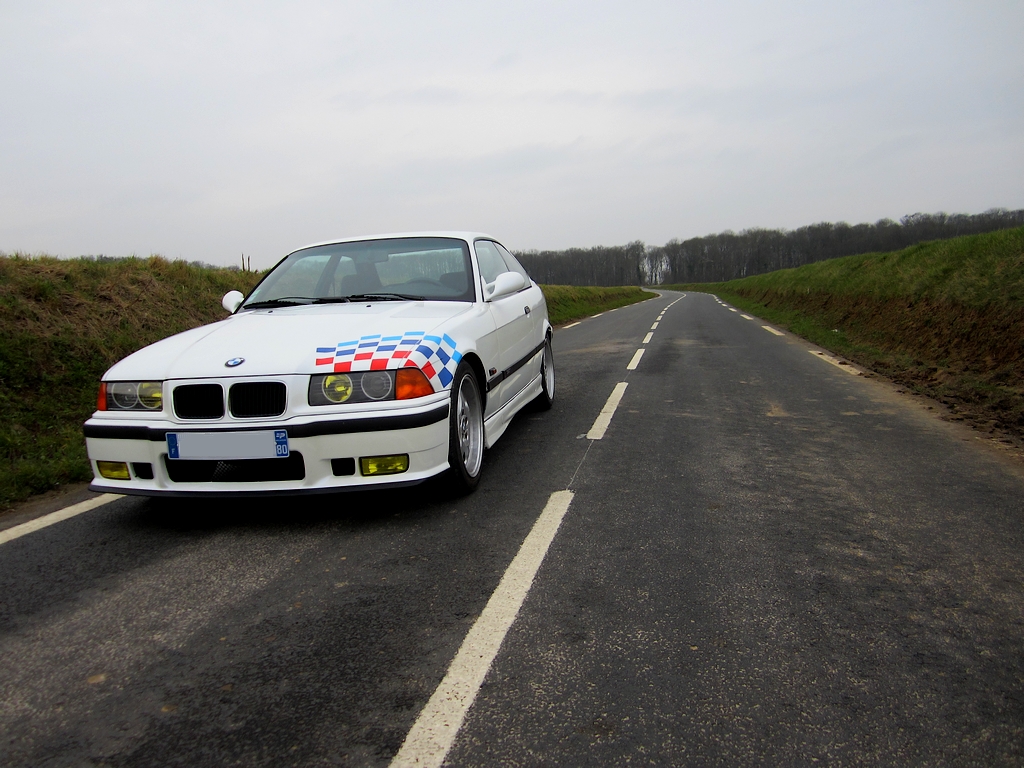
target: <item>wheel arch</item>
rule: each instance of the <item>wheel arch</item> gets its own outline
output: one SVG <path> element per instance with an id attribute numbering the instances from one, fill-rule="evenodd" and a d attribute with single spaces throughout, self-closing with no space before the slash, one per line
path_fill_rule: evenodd
<path id="1" fill-rule="evenodd" d="M 481 359 L 474 352 L 469 352 L 464 355 L 462 359 L 470 365 L 476 375 L 485 412 L 488 398 L 486 373 Z"/>

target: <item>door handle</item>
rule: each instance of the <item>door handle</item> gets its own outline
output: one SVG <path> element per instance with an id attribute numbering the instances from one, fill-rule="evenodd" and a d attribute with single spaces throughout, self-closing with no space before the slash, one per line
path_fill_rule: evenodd
<path id="1" fill-rule="evenodd" d="M 531 313 L 531 310 L 529 306 L 525 306 L 524 309 L 525 314 L 528 315 Z"/>

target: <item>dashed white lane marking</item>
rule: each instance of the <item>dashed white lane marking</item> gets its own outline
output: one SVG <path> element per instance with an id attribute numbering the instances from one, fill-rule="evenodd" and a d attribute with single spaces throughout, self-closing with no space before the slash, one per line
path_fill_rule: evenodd
<path id="1" fill-rule="evenodd" d="M 642 343 L 646 345 L 647 344 L 649 343 L 653 336 L 653 332 L 648 332 L 644 339 Z"/>
<path id="2" fill-rule="evenodd" d="M 733 312 L 737 312 L 738 310 L 735 309 L 730 307 L 729 310 Z"/>
<path id="3" fill-rule="evenodd" d="M 639 348 L 635 353 L 631 360 L 627 366 L 627 370 L 635 370 L 637 367 L 645 351 L 645 348 Z"/>
<path id="4" fill-rule="evenodd" d="M 595 319 L 603 315 L 604 314 L 603 312 L 595 315 L 591 316 L 591 319 Z"/>
<path id="5" fill-rule="evenodd" d="M 27 534 L 49 526 L 121 498 L 123 495 L 111 494 L 103 494 L 96 497 L 62 509 L 28 522 L 21 524 L 0 532 L 0 544 L 4 544 Z"/>
<path id="6" fill-rule="evenodd" d="M 651 329 L 652 330 L 658 329 L 657 328 L 659 324 L 659 321 L 656 321 L 652 324 Z"/>
<path id="7" fill-rule="evenodd" d="M 845 362 L 821 352 L 813 350 L 808 350 L 813 354 L 819 357 L 823 360 L 853 375 L 861 375 L 860 371 L 854 368 Z"/>
<path id="8" fill-rule="evenodd" d="M 753 320 L 754 318 L 750 316 L 745 314 L 741 314 L 741 317 L 744 319 L 749 320 Z"/>
<path id="9" fill-rule="evenodd" d="M 769 326 L 765 325 L 762 328 L 777 336 L 784 336 L 785 334 Z"/>
<path id="10" fill-rule="evenodd" d="M 580 324 L 580 322 L 574 322 L 570 324 L 563 327 L 563 330 L 571 328 L 576 326 Z"/>
<path id="11" fill-rule="evenodd" d="M 619 382 L 615 386 L 601 411 L 586 436 L 589 440 L 598 440 L 602 439 L 618 406 L 627 387 L 627 382 Z"/>
<path id="12" fill-rule="evenodd" d="M 390 764 L 391 768 L 420 768 L 441 766 L 486 675 L 520 609 L 573 498 L 572 491 L 564 490 L 553 493 L 484 609 L 468 633 L 442 681 L 422 711 Z"/>

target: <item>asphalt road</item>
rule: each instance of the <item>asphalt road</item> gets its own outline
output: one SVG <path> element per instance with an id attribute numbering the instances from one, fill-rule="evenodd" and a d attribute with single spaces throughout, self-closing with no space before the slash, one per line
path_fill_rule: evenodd
<path id="1" fill-rule="evenodd" d="M 188 766 L 389 765 L 554 492 L 575 493 L 527 596 L 446 758 L 456 766 L 871 764 L 1017 765 L 1024 757 L 1024 472 L 958 425 L 946 423 L 889 385 L 831 365 L 796 338 L 775 335 L 703 294 L 665 295 L 556 331 L 558 386 L 553 411 L 522 413 L 487 457 L 481 487 L 468 498 L 447 498 L 437 487 L 259 503 L 160 504 L 128 497 L 0 545 L 0 764 L 7 766 Z M 602 440 L 585 437 L 617 383 L 629 383 Z"/>

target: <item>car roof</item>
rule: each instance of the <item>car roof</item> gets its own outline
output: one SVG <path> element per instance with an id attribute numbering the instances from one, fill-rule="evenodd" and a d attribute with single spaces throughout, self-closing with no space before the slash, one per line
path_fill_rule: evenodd
<path id="1" fill-rule="evenodd" d="M 461 239 L 471 242 L 479 238 L 497 240 L 492 236 L 482 232 L 462 231 L 417 231 L 413 232 L 405 232 L 359 236 L 334 239 L 313 243 L 294 250 L 300 250 L 313 247 L 360 241 L 420 237 L 441 237 Z"/>

